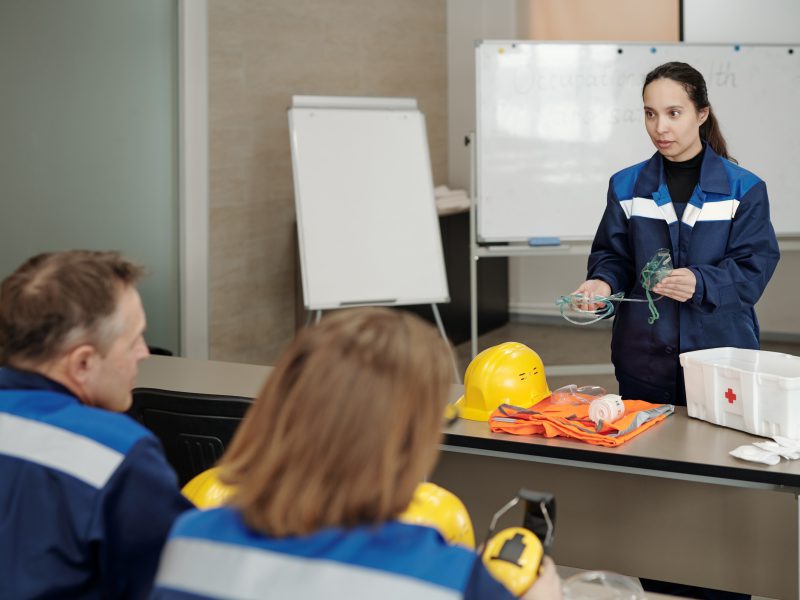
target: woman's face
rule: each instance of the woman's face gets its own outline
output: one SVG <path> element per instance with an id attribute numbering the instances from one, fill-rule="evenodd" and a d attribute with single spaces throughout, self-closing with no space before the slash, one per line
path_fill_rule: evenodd
<path id="1" fill-rule="evenodd" d="M 673 161 L 685 161 L 699 154 L 702 148 L 699 129 L 701 124 L 708 118 L 709 107 L 697 111 L 683 86 L 671 79 L 661 78 L 653 81 L 645 87 L 643 95 L 645 124 L 648 134 L 658 151 L 667 159 Z"/>

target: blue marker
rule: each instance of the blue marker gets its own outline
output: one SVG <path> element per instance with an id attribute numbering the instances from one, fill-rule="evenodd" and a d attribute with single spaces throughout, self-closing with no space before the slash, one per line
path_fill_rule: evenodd
<path id="1" fill-rule="evenodd" d="M 532 247 L 551 246 L 560 246 L 560 238 L 551 236 L 543 236 L 541 237 L 533 237 L 528 239 L 528 245 Z"/>

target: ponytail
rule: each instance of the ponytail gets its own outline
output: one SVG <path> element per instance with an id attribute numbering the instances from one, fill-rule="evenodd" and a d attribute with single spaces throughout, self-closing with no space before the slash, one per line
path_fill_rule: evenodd
<path id="1" fill-rule="evenodd" d="M 700 138 L 707 143 L 717 155 L 736 163 L 737 161 L 728 154 L 727 145 L 720 128 L 719 123 L 710 105 L 708 106 L 709 112 L 706 120 L 700 127 Z"/>

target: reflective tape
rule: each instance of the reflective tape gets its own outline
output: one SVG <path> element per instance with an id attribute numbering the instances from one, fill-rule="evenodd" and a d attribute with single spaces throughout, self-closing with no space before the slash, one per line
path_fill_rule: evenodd
<path id="1" fill-rule="evenodd" d="M 386 600 L 450 600 L 462 597 L 461 592 L 407 576 L 329 560 L 301 557 L 249 547 L 202 539 L 177 537 L 169 540 L 163 554 L 155 586 L 192 593 L 233 600 L 257 600 L 266 596 L 278 598 L 324 598 L 332 600 L 349 600 L 353 598 L 380 598 Z"/>
<path id="2" fill-rule="evenodd" d="M 632 199 L 620 201 L 620 204 L 628 219 L 636 217 L 664 220 L 668 223 L 677 222 L 677 215 L 672 204 L 668 203 L 660 206 L 653 199 L 638 197 Z"/>
<path id="3" fill-rule="evenodd" d="M 691 204 L 687 205 L 682 218 L 682 222 L 690 226 L 694 226 L 697 221 L 729 221 L 734 218 L 739 205 L 740 201 L 736 199 L 724 200 L 704 203 L 702 209 Z"/>
<path id="4" fill-rule="evenodd" d="M 5 413 L 0 413 L 0 454 L 12 456 L 64 472 L 98 489 L 102 488 L 124 459 L 123 454 L 89 438 L 51 425 Z"/>

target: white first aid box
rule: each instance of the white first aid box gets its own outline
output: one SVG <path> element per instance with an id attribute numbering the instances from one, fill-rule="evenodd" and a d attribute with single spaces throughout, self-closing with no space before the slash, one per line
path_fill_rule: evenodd
<path id="1" fill-rule="evenodd" d="M 684 372 L 688 414 L 692 417 L 766 437 L 778 435 L 800 440 L 800 357 L 774 352 L 726 347 L 722 347 L 683 353 L 679 356 Z"/>

